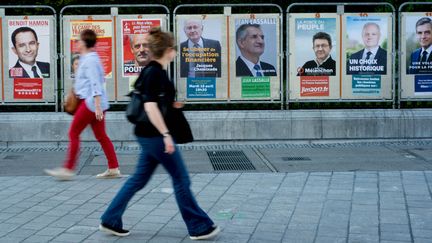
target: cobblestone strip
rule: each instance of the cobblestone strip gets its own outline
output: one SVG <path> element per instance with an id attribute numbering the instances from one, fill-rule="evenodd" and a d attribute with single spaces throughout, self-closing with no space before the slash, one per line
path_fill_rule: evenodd
<path id="1" fill-rule="evenodd" d="M 377 182 L 377 172 L 355 172 L 354 187 L 350 217 L 348 242 L 379 242 L 379 200 Z"/>
<path id="2" fill-rule="evenodd" d="M 427 242 L 431 240 L 432 236 L 432 202 L 431 198 L 430 189 L 427 183 L 427 179 L 423 171 L 415 171 L 407 172 L 403 171 L 402 174 L 403 189 L 404 187 L 407 209 L 408 217 L 408 221 L 411 227 L 410 231 L 413 242 Z"/>
<path id="3" fill-rule="evenodd" d="M 280 188 L 287 188 L 284 192 L 288 196 L 287 200 L 293 205 L 291 215 L 283 222 L 287 225 L 284 230 L 283 242 L 307 242 L 313 240 L 314 228 L 312 227 L 312 235 L 310 226 L 303 223 L 295 222 L 299 216 L 297 210 L 298 205 L 307 183 L 310 173 L 289 173 L 282 184 L 286 186 Z M 272 223 L 271 218 L 267 223 Z"/>

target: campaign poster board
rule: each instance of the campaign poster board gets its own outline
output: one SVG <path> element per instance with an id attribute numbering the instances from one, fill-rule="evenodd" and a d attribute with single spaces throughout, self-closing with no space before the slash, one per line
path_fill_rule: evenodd
<path id="1" fill-rule="evenodd" d="M 279 53 L 281 53 L 280 38 L 280 14 L 233 14 L 230 19 L 230 54 L 230 93 L 229 95 L 231 100 L 281 100 L 280 69 L 280 60 Z"/>
<path id="2" fill-rule="evenodd" d="M 432 38 L 430 37 L 432 30 L 432 18 L 429 12 L 403 12 L 401 15 L 401 39 L 400 72 L 401 100 L 429 99 L 432 98 L 432 57 L 431 53 L 432 49 Z M 425 50 L 429 53 L 423 55 Z M 428 32 L 429 37 L 426 37 Z"/>
<path id="3" fill-rule="evenodd" d="M 120 34 L 117 35 L 117 52 L 116 56 L 117 60 L 117 95 L 116 100 L 128 102 L 130 99 L 127 94 L 134 89 L 134 85 L 141 71 L 149 61 L 150 59 L 147 49 L 144 44 L 149 31 L 154 27 L 161 27 L 162 30 L 167 31 L 167 15 L 156 14 L 158 15 L 119 15 L 116 28 Z"/>
<path id="4" fill-rule="evenodd" d="M 97 41 L 95 46 L 95 50 L 101 60 L 105 75 L 105 86 L 108 96 L 109 101 L 115 100 L 115 90 L 114 77 L 115 73 L 114 64 L 114 57 L 113 44 L 114 40 L 113 35 L 114 34 L 112 17 L 108 15 L 82 16 L 77 16 L 71 15 L 69 16 L 63 16 L 63 38 L 64 64 L 63 68 L 64 76 L 64 90 L 69 90 L 72 86 L 74 78 L 74 70 L 77 66 L 73 65 L 76 58 L 79 57 L 79 47 L 78 43 L 80 38 L 80 32 L 86 29 L 91 29 L 95 31 L 97 35 Z"/>
<path id="5" fill-rule="evenodd" d="M 175 23 L 176 25 L 176 36 L 178 52 L 176 65 L 177 89 L 177 97 L 179 100 L 194 101 L 213 101 L 227 100 L 228 96 L 228 66 L 226 24 L 226 16 L 216 14 L 214 15 L 177 15 Z"/>
<path id="6" fill-rule="evenodd" d="M 288 23 L 289 29 L 289 64 L 288 100 L 295 100 L 332 99 L 339 99 L 340 95 L 340 82 L 339 84 L 340 73 L 339 52 L 341 43 L 339 43 L 340 23 L 338 15 L 331 13 L 320 13 L 314 14 L 294 13 L 289 15 Z"/>
<path id="7" fill-rule="evenodd" d="M 362 99 L 392 99 L 393 81 L 393 71 L 392 58 L 393 42 L 392 33 L 393 29 L 392 22 L 393 17 L 391 13 L 349 13 L 343 15 L 343 29 L 341 33 L 345 33 L 343 45 L 344 55 L 342 55 L 343 73 L 341 98 L 351 100 Z"/>
<path id="8" fill-rule="evenodd" d="M 54 18 L 53 16 L 7 16 L 2 23 L 4 37 L 2 42 L 3 50 L 3 54 L 4 82 L 2 83 L 5 102 L 32 103 L 50 103 L 55 102 L 55 85 L 56 79 L 55 75 L 56 61 Z"/>

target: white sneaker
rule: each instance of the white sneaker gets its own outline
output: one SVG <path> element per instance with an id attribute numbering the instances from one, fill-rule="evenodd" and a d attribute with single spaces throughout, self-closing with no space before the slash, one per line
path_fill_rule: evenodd
<path id="1" fill-rule="evenodd" d="M 58 179 L 59 180 L 72 180 L 72 179 L 75 174 L 72 170 L 64 168 L 55 168 L 53 169 L 45 169 L 44 171 L 45 173 Z"/>
<path id="2" fill-rule="evenodd" d="M 100 174 L 96 175 L 96 178 L 100 179 L 104 179 L 117 178 L 121 177 L 120 170 L 117 168 L 113 169 L 108 169 L 104 172 Z"/>
<path id="3" fill-rule="evenodd" d="M 199 235 L 190 235 L 190 239 L 193 240 L 205 240 L 213 238 L 220 232 L 220 228 L 218 226 L 214 225 L 210 228 L 210 229 L 203 233 Z"/>

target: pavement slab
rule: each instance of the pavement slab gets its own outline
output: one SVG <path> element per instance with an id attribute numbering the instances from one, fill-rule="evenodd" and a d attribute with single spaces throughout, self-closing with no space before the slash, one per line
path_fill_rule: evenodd
<path id="1" fill-rule="evenodd" d="M 192 188 L 200 205 L 222 229 L 221 234 L 210 242 L 345 242 L 432 242 L 432 161 L 429 155 L 432 144 L 423 142 L 411 143 L 384 143 L 315 145 L 265 144 L 202 146 L 180 146 L 183 156 L 191 174 Z M 139 151 L 135 148 L 123 148 L 117 149 L 122 162 L 121 167 L 124 177 L 118 179 L 100 180 L 94 176 L 106 167 L 103 154 L 98 148 L 83 148 L 78 174 L 72 181 L 60 182 L 42 174 L 42 168 L 58 166 L 64 155 L 64 150 L 41 148 L 11 148 L 0 150 L 0 242 L 191 242 L 177 207 L 171 181 L 163 168 L 159 168 L 146 187 L 133 197 L 124 216 L 124 227 L 131 230 L 131 235 L 123 238 L 108 235 L 98 230 L 99 218 L 115 195 L 133 171 Z M 254 171 L 218 171 L 214 169 L 207 152 L 217 149 L 242 151 L 254 166 Z M 284 159 L 286 157 L 309 157 L 310 160 L 296 161 Z"/>

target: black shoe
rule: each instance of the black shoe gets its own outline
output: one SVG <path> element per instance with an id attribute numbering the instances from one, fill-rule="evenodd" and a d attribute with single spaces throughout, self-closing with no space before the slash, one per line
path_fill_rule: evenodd
<path id="1" fill-rule="evenodd" d="M 220 228 L 218 226 L 214 225 L 206 231 L 198 235 L 190 235 L 190 239 L 193 240 L 204 240 L 209 239 L 214 237 L 220 232 Z"/>
<path id="2" fill-rule="evenodd" d="M 99 226 L 99 229 L 102 231 L 118 236 L 123 237 L 123 236 L 127 236 L 131 233 L 127 230 L 126 230 L 119 228 L 115 228 L 103 223 L 102 222 Z"/>

